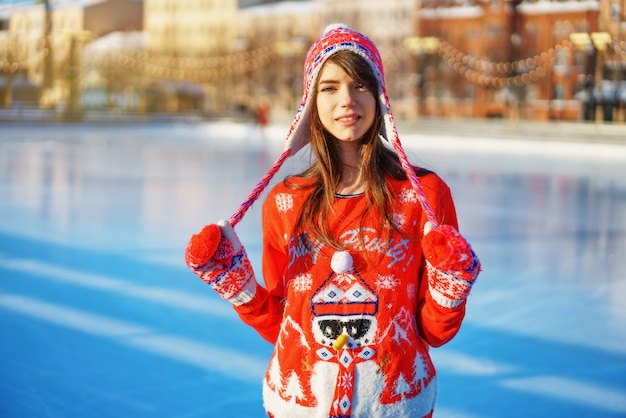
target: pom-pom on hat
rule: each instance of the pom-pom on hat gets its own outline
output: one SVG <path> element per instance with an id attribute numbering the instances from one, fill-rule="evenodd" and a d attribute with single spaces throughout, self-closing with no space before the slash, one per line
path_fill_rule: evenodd
<path id="1" fill-rule="evenodd" d="M 377 99 L 384 122 L 381 134 L 391 145 L 398 155 L 401 164 L 407 176 L 416 192 L 416 196 L 424 209 L 428 218 L 434 225 L 439 225 L 433 212 L 425 197 L 413 168 L 407 158 L 399 139 L 389 100 L 385 86 L 383 64 L 379 51 L 369 38 L 340 22 L 326 26 L 323 34 L 310 48 L 305 59 L 303 79 L 303 96 L 286 138 L 283 152 L 230 219 L 229 223 L 233 226 L 239 222 L 249 208 L 255 202 L 288 157 L 295 154 L 309 143 L 312 109 L 311 100 L 320 70 L 329 57 L 339 51 L 351 51 L 363 57 L 370 66 L 378 82 L 378 95 Z"/>

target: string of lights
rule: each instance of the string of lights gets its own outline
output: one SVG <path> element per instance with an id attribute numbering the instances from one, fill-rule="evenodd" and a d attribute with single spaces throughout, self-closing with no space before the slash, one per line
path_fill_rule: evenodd
<path id="1" fill-rule="evenodd" d="M 181 81 L 194 81 L 200 83 L 218 81 L 226 77 L 240 76 L 260 68 L 268 64 L 276 54 L 271 47 L 263 47 L 257 49 L 218 56 L 208 57 L 180 57 L 156 54 L 144 51 L 119 51 L 108 54 L 107 59 L 115 66 L 130 70 L 143 72 L 146 76 Z"/>
<path id="2" fill-rule="evenodd" d="M 44 59 L 48 54 L 48 50 L 44 48 L 42 52 L 43 54 L 41 57 L 37 55 L 32 54 L 28 57 L 24 59 L 16 60 L 9 60 L 11 54 L 5 54 L 7 55 L 4 59 L 0 59 L 0 73 L 9 74 L 25 71 L 29 69 L 34 67 L 39 60 L 43 57 Z"/>
<path id="3" fill-rule="evenodd" d="M 511 62 L 495 62 L 475 57 L 470 54 L 460 51 L 445 41 L 441 41 L 437 52 L 442 59 L 456 72 L 470 82 L 483 87 L 501 88 L 505 86 L 510 87 L 519 87 L 535 83 L 549 74 L 549 69 L 555 65 L 557 53 L 564 50 L 571 51 L 572 45 L 571 41 L 565 40 L 554 47 L 534 56 Z M 626 41 L 613 41 L 609 46 L 612 57 L 621 61 L 626 59 Z"/>
<path id="4" fill-rule="evenodd" d="M 534 83 L 548 74 L 550 68 L 555 65 L 557 51 L 563 48 L 569 48 L 569 40 L 532 57 L 511 62 L 495 62 L 475 57 L 467 53 L 459 51 L 446 41 L 442 41 L 438 50 L 440 57 L 456 72 L 470 82 L 483 87 L 499 88 L 504 87 L 519 87 Z"/>
<path id="5" fill-rule="evenodd" d="M 142 51 L 121 50 L 108 53 L 106 59 L 115 66 L 133 71 L 140 71 L 149 77 L 200 82 L 212 82 L 227 77 L 239 76 L 266 66 L 278 54 L 273 47 L 262 47 L 256 49 L 217 56 L 203 57 L 195 57 L 173 56 Z M 470 82 L 485 87 L 517 87 L 534 83 L 549 74 L 549 70 L 555 63 L 556 52 L 564 48 L 571 49 L 571 42 L 565 41 L 535 56 L 511 62 L 494 62 L 460 51 L 446 41 L 441 41 L 437 51 L 438 55 L 456 72 Z M 36 49 L 42 51 L 41 55 L 32 53 L 26 59 L 14 60 L 10 59 L 10 54 L 5 54 L 4 59 L 0 59 L 0 73 L 16 73 L 33 67 L 37 61 L 48 54 L 48 50 L 39 42 Z M 626 60 L 626 42 L 613 41 L 610 46 L 611 55 L 620 60 Z M 395 55 L 391 61 L 396 61 Z"/>

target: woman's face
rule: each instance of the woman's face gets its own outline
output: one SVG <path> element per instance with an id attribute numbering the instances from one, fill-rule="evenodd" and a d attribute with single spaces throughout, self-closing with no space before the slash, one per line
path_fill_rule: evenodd
<path id="1" fill-rule="evenodd" d="M 318 114 L 323 127 L 336 138 L 341 141 L 357 141 L 365 135 L 372 125 L 376 112 L 376 98 L 366 86 L 355 81 L 339 66 L 328 61 L 323 67 L 318 79 L 317 95 L 316 102 Z"/>

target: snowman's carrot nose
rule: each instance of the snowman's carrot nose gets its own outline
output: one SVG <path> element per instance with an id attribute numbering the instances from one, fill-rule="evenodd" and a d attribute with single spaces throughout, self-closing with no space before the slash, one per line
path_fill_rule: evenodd
<path id="1" fill-rule="evenodd" d="M 339 335 L 334 344 L 333 343 L 333 348 L 338 351 L 339 350 L 344 347 L 347 343 L 349 338 L 347 337 L 349 336 L 344 333 L 340 335 Z"/>

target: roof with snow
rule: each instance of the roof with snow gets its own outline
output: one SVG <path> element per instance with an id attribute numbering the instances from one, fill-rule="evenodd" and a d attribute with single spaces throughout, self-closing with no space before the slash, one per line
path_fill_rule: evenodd
<path id="1" fill-rule="evenodd" d="M 583 12 L 591 10 L 599 10 L 599 0 L 576 0 L 562 1 L 540 0 L 535 2 L 522 2 L 517 8 L 517 10 L 525 14 L 546 14 L 570 12 Z"/>
<path id="2" fill-rule="evenodd" d="M 311 0 L 304 1 L 283 1 L 274 3 L 255 5 L 239 9 L 240 14 L 251 16 L 293 14 L 307 13 L 315 10 L 316 6 L 315 2 Z"/>
<path id="3" fill-rule="evenodd" d="M 462 19 L 467 18 L 476 18 L 484 15 L 484 11 L 480 6 L 474 5 L 461 5 L 463 6 L 446 7 L 428 8 L 420 9 L 419 14 L 420 18 L 425 19 L 452 18 Z"/>
<path id="4" fill-rule="evenodd" d="M 121 32 L 112 32 L 97 39 L 84 46 L 84 51 L 87 53 L 105 53 L 110 51 L 131 50 L 143 50 L 145 46 L 145 33 L 141 31 Z"/>

